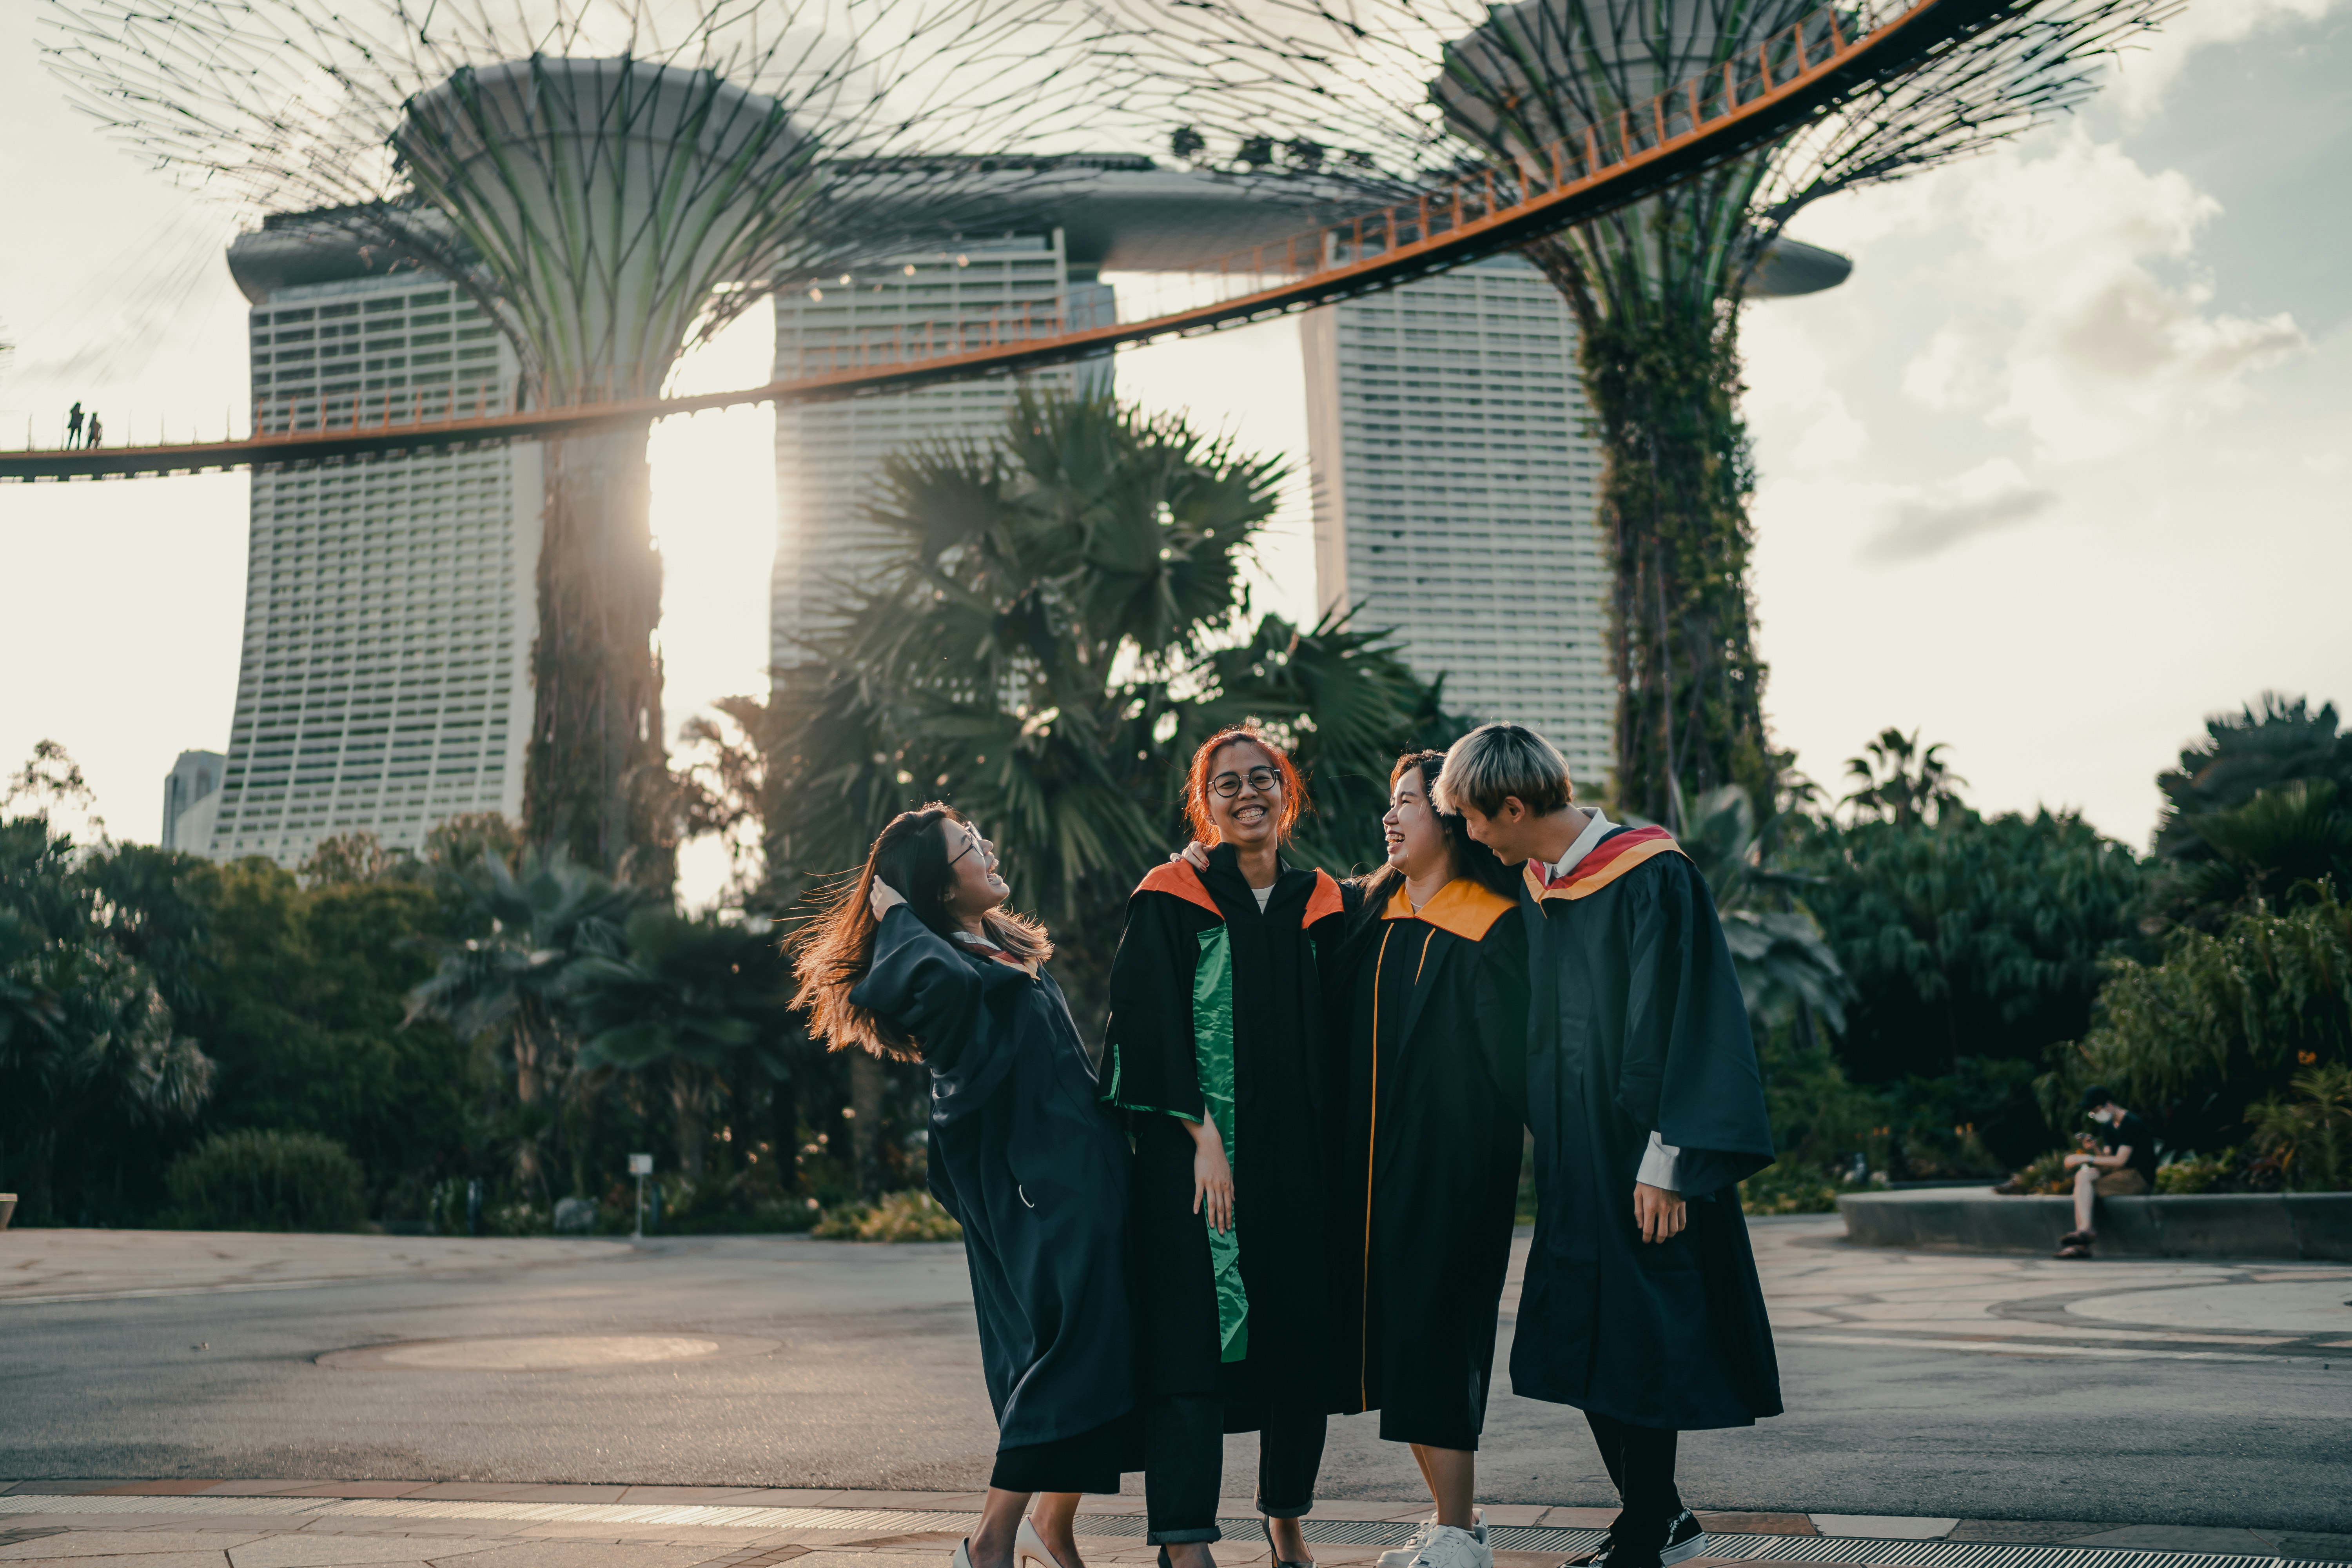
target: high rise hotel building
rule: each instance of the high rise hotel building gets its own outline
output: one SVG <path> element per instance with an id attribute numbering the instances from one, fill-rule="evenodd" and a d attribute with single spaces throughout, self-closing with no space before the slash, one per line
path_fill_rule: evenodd
<path id="1" fill-rule="evenodd" d="M 1073 366 L 837 402 L 782 405 L 776 411 L 775 440 L 779 532 L 772 580 L 771 659 L 777 668 L 797 663 L 803 640 L 840 625 L 839 607 L 857 594 L 863 575 L 887 540 L 863 514 L 878 491 L 885 459 L 938 440 L 993 442 L 1021 386 L 1099 396 L 1112 386 L 1111 359 L 1107 355 Z M 1080 324 L 1111 320 L 1112 291 L 1091 267 L 1072 264 L 1060 229 L 1052 232 L 958 241 L 954 250 L 913 253 L 775 298 L 777 380 L 823 373 L 857 342 L 888 342 L 902 331 L 934 322 L 1030 320 L 1043 327 L 1063 310 Z"/>
<path id="2" fill-rule="evenodd" d="M 1323 609 L 1358 605 L 1357 626 L 1397 627 L 1407 660 L 1424 679 L 1443 676 L 1448 710 L 1476 721 L 1507 718 L 1528 724 L 1560 748 L 1578 780 L 1600 784 L 1612 764 L 1614 689 L 1604 645 L 1607 573 L 1596 521 L 1601 452 L 1589 432 L 1573 319 L 1560 293 L 1532 265 L 1507 254 L 1388 291 L 1315 310 L 1303 318 L 1318 598 Z"/>
<path id="3" fill-rule="evenodd" d="M 215 821 L 204 849 L 216 859 L 261 855 L 292 867 L 322 837 L 364 829 L 393 847 L 417 848 L 429 827 L 453 814 L 488 811 L 519 816 L 532 694 L 529 672 L 541 486 L 537 446 L 404 456 L 253 475 L 242 664 Z M 251 308 L 252 393 L 263 428 L 310 423 L 322 405 L 339 415 L 352 404 L 397 419 L 450 398 L 459 410 L 498 411 L 518 379 L 513 353 L 491 321 L 447 283 L 413 273 L 373 277 L 357 247 L 324 240 L 295 244 L 289 219 L 237 241 L 230 261 Z"/>

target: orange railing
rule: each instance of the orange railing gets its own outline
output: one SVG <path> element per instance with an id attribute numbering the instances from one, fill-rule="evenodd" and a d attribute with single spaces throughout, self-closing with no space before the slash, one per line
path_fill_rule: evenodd
<path id="1" fill-rule="evenodd" d="M 1625 204 L 1772 139 L 1976 26 L 2008 0 L 1860 0 L 1818 10 L 1719 66 L 1611 117 L 1351 218 L 1232 254 L 1159 286 L 1122 284 L 1114 320 L 1080 321 L 1060 309 L 894 324 L 834 343 L 804 343 L 796 376 L 739 391 L 684 397 L 614 399 L 607 388 L 571 388 L 566 401 L 528 411 L 508 409 L 485 387 L 465 415 L 457 397 L 412 392 L 406 399 L 296 397 L 257 407 L 247 438 L 173 446 L 0 452 L 0 479 L 93 477 L 316 460 L 478 442 L 551 438 L 738 404 L 841 398 L 1074 361 L 1155 338 L 1209 331 L 1378 290 L 1496 253 Z"/>

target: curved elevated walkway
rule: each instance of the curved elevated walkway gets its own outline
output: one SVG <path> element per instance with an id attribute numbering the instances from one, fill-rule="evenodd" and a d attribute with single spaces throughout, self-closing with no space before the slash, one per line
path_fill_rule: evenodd
<path id="1" fill-rule="evenodd" d="M 847 346 L 829 371 L 730 393 L 664 400 L 593 402 L 487 417 L 454 417 L 457 410 L 416 409 L 401 420 L 359 408 L 345 417 L 305 416 L 294 429 L 215 443 L 0 452 L 0 481 L 123 477 L 331 460 L 506 441 L 560 439 L 731 405 L 837 399 L 1069 363 L 1124 346 L 1261 321 L 1399 286 L 1502 252 L 1633 203 L 1786 135 L 2015 13 L 2022 0 L 1867 0 L 1816 9 L 1746 56 L 1525 159 L 1515 171 L 1479 168 L 1445 187 L 1224 257 L 1199 275 L 1214 282 L 1200 303 L 1103 325 L 1030 319 L 938 322 Z"/>

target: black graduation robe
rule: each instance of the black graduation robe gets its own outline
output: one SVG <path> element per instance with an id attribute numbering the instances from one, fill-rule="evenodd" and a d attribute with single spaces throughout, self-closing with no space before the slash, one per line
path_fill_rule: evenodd
<path id="1" fill-rule="evenodd" d="M 966 949 L 930 931 L 902 903 L 886 913 L 876 936 L 870 970 L 851 992 L 851 1001 L 893 1021 L 918 1043 L 933 1080 L 928 1161 L 929 1189 L 962 1226 L 989 1393 L 1000 1426 L 1000 1447 L 1018 1447 L 1077 1436 L 1122 1417 L 1134 1407 L 1134 1343 L 1126 1237 L 1129 1157 L 1122 1130 L 1099 1101 L 1097 1078 L 1058 987 L 1041 964 L 1036 973 Z"/>
<path id="2" fill-rule="evenodd" d="M 1327 873 L 1285 868 L 1262 914 L 1228 845 L 1217 847 L 1204 874 L 1178 860 L 1153 870 L 1131 897 L 1110 979 L 1104 1098 L 1127 1110 L 1135 1150 L 1131 1212 L 1142 1394 L 1221 1396 L 1229 1431 L 1253 1429 L 1253 1411 L 1270 1403 L 1326 1412 L 1335 1407 L 1328 1312 L 1327 1192 L 1339 1095 L 1338 1056 L 1325 1027 L 1320 973 L 1344 934 L 1344 896 Z M 1214 1117 L 1234 1170 L 1234 1228 L 1220 1236 L 1193 1207 L 1192 1130 L 1205 1110 Z"/>
<path id="3" fill-rule="evenodd" d="M 1774 1159 L 1759 1068 L 1730 953 L 1704 879 L 1662 828 L 1616 829 L 1604 836 L 1561 886 L 1547 886 L 1542 867 L 1527 866 L 1519 907 L 1529 941 L 1528 1119 L 1534 1139 L 1538 1214 L 1517 1321 L 1510 1371 L 1515 1392 L 1647 1426 L 1685 1430 L 1743 1426 L 1781 1411 L 1776 1356 L 1735 1184 Z M 1689 1208 L 1685 1230 L 1661 1245 L 1641 1241 L 1631 1208 L 1636 1173 L 1652 1131 L 1680 1150 L 1678 1184 Z"/>
<path id="4" fill-rule="evenodd" d="M 1525 1114 L 1527 940 L 1515 902 L 1464 878 L 1446 884 L 1416 915 L 1402 887 L 1348 942 L 1349 1113 L 1340 1189 L 1335 1322 L 1345 1410 L 1380 1409 L 1382 1439 L 1475 1451 L 1486 1407 L 1499 1305 L 1512 1246 Z"/>

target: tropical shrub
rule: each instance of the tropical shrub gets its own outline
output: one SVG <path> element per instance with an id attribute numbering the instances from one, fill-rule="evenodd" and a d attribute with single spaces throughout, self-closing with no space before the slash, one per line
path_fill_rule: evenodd
<path id="1" fill-rule="evenodd" d="M 2159 775 L 2157 782 L 2167 801 L 2155 844 L 2156 854 L 2162 859 L 2193 862 L 2205 857 L 2202 822 L 2250 803 L 2260 794 L 2297 780 L 2326 780 L 2352 792 L 2352 732 L 2339 732 L 2337 710 L 2332 702 L 2311 710 L 2305 700 L 2265 693 L 2235 714 L 2216 715 L 2207 721 L 2205 738 L 2180 752 L 2179 766 Z"/>
<path id="2" fill-rule="evenodd" d="M 2284 1184 L 2292 1190 L 2333 1192 L 2352 1189 L 2352 1063 L 2337 1062 L 2298 1073 L 2291 1082 L 2291 1097 L 2271 1096 L 2248 1110 L 2247 1119 L 2255 1146 L 2275 1161 Z"/>
<path id="3" fill-rule="evenodd" d="M 2083 1034 L 2109 956 L 2143 942 L 2135 920 L 2144 880 L 2129 848 L 2100 836 L 2075 816 L 2043 812 L 1986 817 L 1948 812 L 1933 826 L 1875 821 L 1820 825 L 1785 857 L 1790 866 L 1822 879 L 1804 897 L 1857 993 L 1842 1053 L 1857 1079 L 1868 1084 L 1907 1075 L 1933 1077 L 1955 1072 L 1962 1058 L 1983 1057 L 2037 1060 L 2050 1044 Z"/>
<path id="4" fill-rule="evenodd" d="M 2239 1174 L 2238 1151 L 2233 1145 L 2213 1153 L 2186 1155 L 2168 1162 L 2158 1169 L 2155 1184 L 2157 1194 L 2168 1195 L 2191 1195 L 2210 1193 Z"/>
<path id="5" fill-rule="evenodd" d="M 927 1191 L 890 1193 L 874 1203 L 850 1203 L 826 1210 L 811 1233 L 818 1238 L 877 1242 L 953 1241 L 962 1239 L 961 1227 Z"/>
<path id="6" fill-rule="evenodd" d="M 147 1207 L 171 1150 L 214 1089 L 215 1063 L 187 1033 L 170 999 L 189 994 L 170 977 L 169 960 L 199 932 L 183 900 L 152 926 L 106 893 L 107 850 L 86 853 L 38 815 L 0 821 L 0 1188 L 19 1194 L 21 1224 L 134 1223 Z M 167 886 L 192 859 L 141 850 L 142 868 L 153 873 L 160 857 Z"/>
<path id="7" fill-rule="evenodd" d="M 2100 999 L 2098 1023 L 2077 1044 L 2054 1050 L 2036 1089 L 2054 1125 L 2089 1083 L 2103 1083 L 2154 1123 L 2165 1144 L 2176 1149 L 2210 1149 L 2246 1140 L 2249 1104 L 2294 1094 L 2294 1080 L 2311 1068 L 2337 1068 L 2352 1058 L 2352 905 L 2326 890 L 2302 908 L 2280 913 L 2263 906 L 2231 917 L 2218 932 L 2179 928 L 2168 936 L 2160 963 L 2116 960 Z"/>
<path id="8" fill-rule="evenodd" d="M 172 1224 L 186 1229 L 281 1231 L 346 1231 L 357 1228 L 366 1215 L 363 1171 L 339 1142 L 310 1133 L 249 1130 L 215 1135 L 173 1163 L 165 1176 Z"/>

